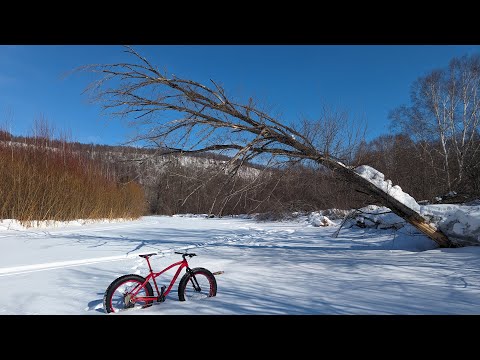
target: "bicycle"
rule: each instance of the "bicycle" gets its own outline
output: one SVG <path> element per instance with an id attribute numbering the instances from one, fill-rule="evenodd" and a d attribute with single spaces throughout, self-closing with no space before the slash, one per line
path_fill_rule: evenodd
<path id="1" fill-rule="evenodd" d="M 135 308 L 145 308 L 151 306 L 154 302 L 163 302 L 170 292 L 182 269 L 186 267 L 186 272 L 181 279 L 178 286 L 178 297 L 180 301 L 216 296 L 217 288 L 216 278 L 213 273 L 206 269 L 199 267 L 191 269 L 185 257 L 197 256 L 193 253 L 187 253 L 175 252 L 175 254 L 181 254 L 183 260 L 172 264 L 159 272 L 153 272 L 149 258 L 157 253 L 144 254 L 138 255 L 146 260 L 149 269 L 149 273 L 146 278 L 135 274 L 130 274 L 119 277 L 110 284 L 106 290 L 103 299 L 103 305 L 105 313 L 118 312 L 124 310 Z M 159 289 L 156 280 L 158 276 L 175 267 L 179 266 L 167 289 L 163 286 Z M 153 288 L 150 283 L 150 279 L 153 280 L 157 296 L 154 296 Z M 218 272 L 214 274 L 224 273 Z"/>

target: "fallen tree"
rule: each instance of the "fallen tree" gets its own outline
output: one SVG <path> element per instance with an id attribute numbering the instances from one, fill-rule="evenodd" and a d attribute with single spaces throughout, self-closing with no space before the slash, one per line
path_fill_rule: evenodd
<path id="1" fill-rule="evenodd" d="M 343 163 L 353 151 L 355 142 L 359 140 L 359 132 L 344 133 L 346 121 L 344 114 L 324 110 L 324 116 L 316 121 L 303 121 L 296 125 L 287 125 L 261 109 L 252 98 L 245 102 L 237 101 L 227 95 L 225 89 L 212 79 L 211 86 L 161 72 L 131 47 L 126 47 L 125 51 L 133 56 L 136 62 L 93 65 L 88 65 L 80 69 L 97 73 L 101 77 L 85 90 L 93 95 L 93 100 L 102 104 L 103 109 L 111 115 L 118 117 L 134 118 L 133 123 L 143 129 L 135 139 L 148 146 L 156 146 L 162 154 L 171 153 L 229 152 L 231 159 L 225 166 L 232 175 L 243 165 L 260 156 L 278 157 L 293 160 L 311 160 L 328 169 L 379 204 L 384 205 L 411 224 L 442 247 L 453 246 L 452 242 L 416 211 L 357 173 L 353 168 Z"/>

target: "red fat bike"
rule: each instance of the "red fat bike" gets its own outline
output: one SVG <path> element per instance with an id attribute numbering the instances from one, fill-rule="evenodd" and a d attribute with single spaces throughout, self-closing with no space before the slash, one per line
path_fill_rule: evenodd
<path id="1" fill-rule="evenodd" d="M 149 273 L 146 278 L 135 274 L 131 274 L 122 276 L 113 281 L 108 287 L 104 295 L 103 302 L 104 309 L 106 313 L 117 312 L 128 309 L 137 308 L 144 308 L 150 306 L 155 302 L 163 302 L 171 290 L 182 269 L 185 268 L 186 272 L 181 279 L 178 286 L 178 297 L 180 301 L 202 299 L 200 298 L 212 297 L 216 295 L 217 285 L 214 274 L 207 269 L 199 267 L 191 269 L 188 264 L 186 257 L 192 257 L 197 255 L 193 253 L 184 253 L 176 252 L 174 253 L 182 255 L 183 260 L 172 264 L 159 272 L 153 272 L 149 258 L 157 253 L 146 254 L 138 255 L 146 260 L 149 268 Z M 156 280 L 157 277 L 175 266 L 179 266 L 166 290 L 164 285 L 159 289 Z M 153 280 L 157 296 L 155 296 L 149 280 Z"/>

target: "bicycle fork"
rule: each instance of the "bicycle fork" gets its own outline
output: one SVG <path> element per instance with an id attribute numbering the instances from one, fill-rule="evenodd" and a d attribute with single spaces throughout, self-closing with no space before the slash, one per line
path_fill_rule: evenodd
<path id="1" fill-rule="evenodd" d="M 190 277 L 189 281 L 190 280 L 191 281 L 195 291 L 197 292 L 201 292 L 201 288 L 193 272 L 190 268 L 187 267 L 186 271 L 189 273 Z"/>

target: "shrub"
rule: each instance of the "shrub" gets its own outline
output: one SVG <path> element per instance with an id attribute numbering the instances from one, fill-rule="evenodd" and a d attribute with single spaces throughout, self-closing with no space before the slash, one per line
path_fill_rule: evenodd
<path id="1" fill-rule="evenodd" d="M 23 225 L 32 226 L 36 222 L 45 220 L 58 221 L 65 221 L 79 219 L 108 219 L 121 218 L 134 219 L 143 215 L 146 210 L 143 189 L 135 182 L 120 183 L 115 177 L 115 173 L 104 164 L 84 157 L 81 153 L 71 150 L 67 142 L 60 142 L 62 146 L 51 147 L 51 140 L 47 138 L 29 138 L 28 142 L 13 142 L 0 139 L 0 219 L 18 219 Z"/>

